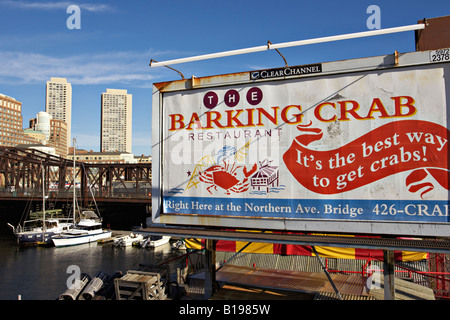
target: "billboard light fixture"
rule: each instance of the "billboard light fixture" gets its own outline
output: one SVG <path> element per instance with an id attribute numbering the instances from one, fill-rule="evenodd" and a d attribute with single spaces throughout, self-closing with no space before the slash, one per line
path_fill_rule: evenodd
<path id="1" fill-rule="evenodd" d="M 150 67 L 157 67 L 190 62 L 211 59 L 236 55 L 259 52 L 273 49 L 278 50 L 276 49 L 298 46 L 328 42 L 351 39 L 402 32 L 423 29 L 425 28 L 425 24 L 417 24 L 413 25 L 409 25 L 405 26 L 382 29 L 352 33 L 340 35 L 331 36 L 295 41 L 273 44 L 269 42 L 265 45 L 247 48 L 214 53 L 195 56 L 190 57 L 157 62 L 152 59 L 150 63 Z"/>

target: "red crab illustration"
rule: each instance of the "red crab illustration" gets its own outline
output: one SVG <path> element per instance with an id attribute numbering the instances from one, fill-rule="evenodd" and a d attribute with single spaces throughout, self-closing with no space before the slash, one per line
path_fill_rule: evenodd
<path id="1" fill-rule="evenodd" d="M 248 177 L 252 175 L 257 169 L 257 165 L 255 163 L 250 171 L 244 166 L 235 166 L 234 164 L 230 164 L 224 163 L 224 166 L 218 165 L 214 165 L 202 172 L 199 176 L 200 181 L 204 182 L 211 185 L 206 189 L 212 194 L 210 189 L 213 188 L 217 191 L 217 187 L 223 188 L 229 196 L 230 192 L 240 193 L 246 191 L 249 187 Z M 242 168 L 244 178 L 241 181 L 237 176 L 236 170 Z"/>

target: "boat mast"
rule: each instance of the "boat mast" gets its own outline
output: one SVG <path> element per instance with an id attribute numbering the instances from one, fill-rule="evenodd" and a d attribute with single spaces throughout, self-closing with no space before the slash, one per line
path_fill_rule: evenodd
<path id="1" fill-rule="evenodd" d="M 76 220 L 75 216 L 76 212 L 76 199 L 75 180 L 76 176 L 75 167 L 75 144 L 76 140 L 77 139 L 73 138 L 73 223 L 75 227 Z"/>
<path id="2" fill-rule="evenodd" d="M 44 167 L 41 160 L 42 181 L 42 190 L 43 212 L 43 242 L 44 240 L 45 232 L 46 228 L 45 221 L 45 185 L 44 181 L 45 177 L 44 172 Z"/>

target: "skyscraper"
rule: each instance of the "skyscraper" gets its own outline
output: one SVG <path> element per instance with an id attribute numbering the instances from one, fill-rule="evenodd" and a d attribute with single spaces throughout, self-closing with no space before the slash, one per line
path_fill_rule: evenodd
<path id="1" fill-rule="evenodd" d="M 127 90 L 113 89 L 107 89 L 106 92 L 101 94 L 101 139 L 100 143 L 101 147 L 101 151 L 110 152 L 118 151 L 131 153 L 132 147 L 132 94 L 127 94 Z"/>
<path id="2" fill-rule="evenodd" d="M 46 90 L 46 112 L 50 114 L 54 120 L 60 120 L 64 121 L 67 125 L 67 146 L 71 146 L 71 122 L 72 100 L 72 89 L 71 84 L 67 82 L 66 78 L 61 78 L 51 77 L 51 81 L 47 81 Z"/>

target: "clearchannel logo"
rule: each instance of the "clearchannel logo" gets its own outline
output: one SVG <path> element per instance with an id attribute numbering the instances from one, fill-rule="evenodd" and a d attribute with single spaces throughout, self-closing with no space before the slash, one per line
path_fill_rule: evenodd
<path id="1" fill-rule="evenodd" d="M 309 74 L 318 73 L 322 72 L 322 64 L 312 64 L 310 65 L 296 66 L 262 70 L 254 71 L 250 72 L 250 79 L 253 80 L 266 79 L 282 77 L 286 77 L 304 75 Z"/>

